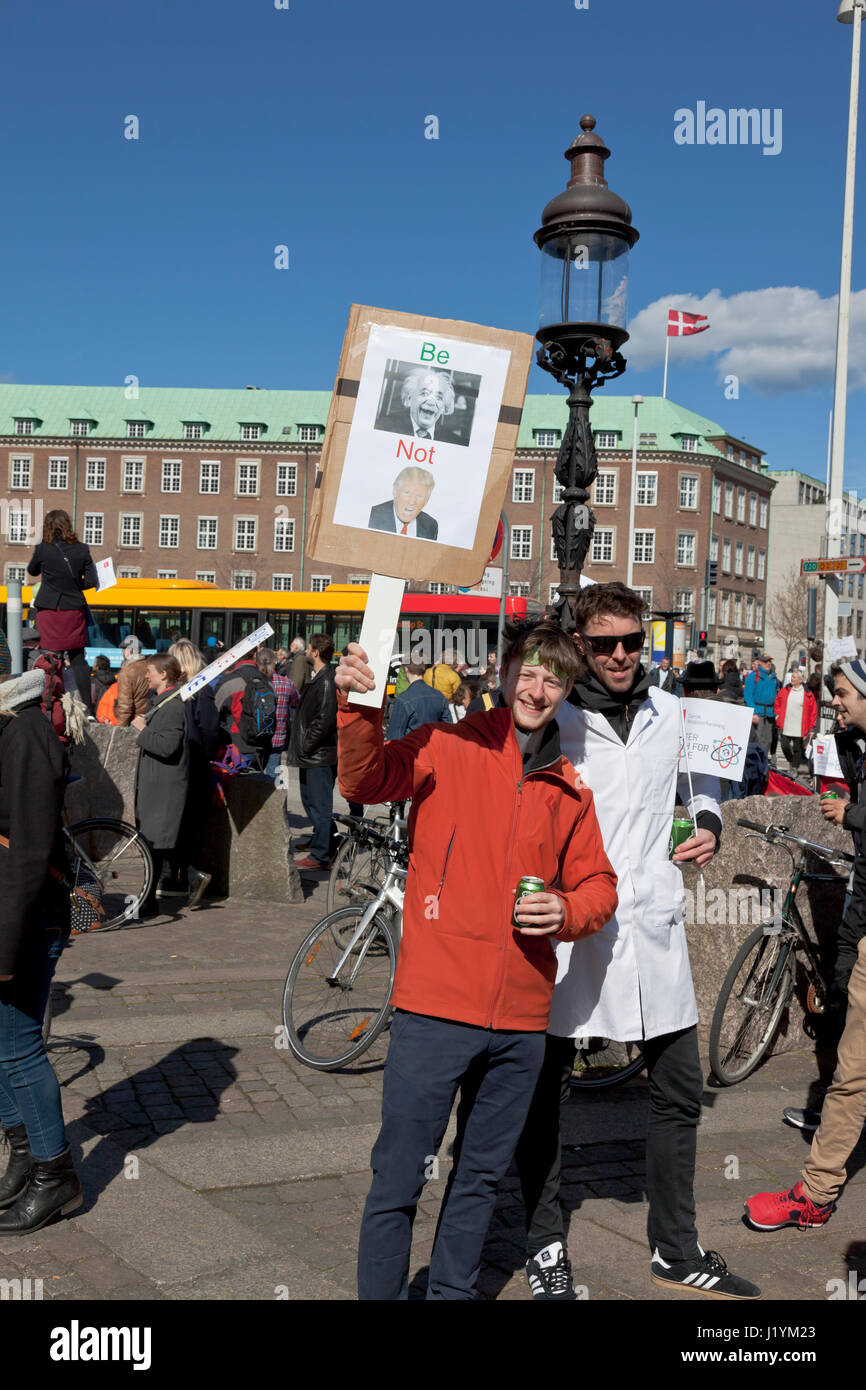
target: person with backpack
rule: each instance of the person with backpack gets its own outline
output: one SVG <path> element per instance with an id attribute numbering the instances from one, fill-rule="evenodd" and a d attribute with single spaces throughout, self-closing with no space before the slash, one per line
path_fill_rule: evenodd
<path id="1" fill-rule="evenodd" d="M 757 733 L 758 741 L 767 753 L 769 758 L 773 757 L 776 739 L 775 705 L 780 686 L 777 678 L 772 672 L 772 662 L 770 656 L 766 653 L 756 658 L 754 668 L 746 677 L 743 691 L 745 703 L 751 707 L 757 717 Z"/>
<path id="2" fill-rule="evenodd" d="M 266 647 L 257 651 L 257 664 L 259 669 L 270 681 L 273 687 L 276 699 L 276 710 L 274 734 L 272 740 L 271 753 L 265 770 L 270 777 L 277 777 L 287 739 L 287 730 L 291 712 L 298 708 L 299 694 L 290 677 L 279 672 L 275 651 Z"/>
<path id="3" fill-rule="evenodd" d="M 97 574 L 89 548 L 78 541 L 67 512 L 53 509 L 45 517 L 42 542 L 36 546 L 27 568 L 29 575 L 42 578 L 32 606 L 42 648 L 53 653 L 68 653 L 78 692 L 87 712 L 93 714 L 90 675 L 84 650 L 88 640 L 87 624 L 88 612 L 83 590 L 97 587 Z"/>
<path id="4" fill-rule="evenodd" d="M 302 691 L 300 701 L 292 726 L 287 758 L 289 765 L 299 768 L 300 795 L 304 811 L 314 827 L 303 859 L 294 861 L 299 869 L 318 871 L 329 868 L 337 832 L 332 817 L 337 758 L 337 701 L 333 666 L 334 642 L 328 634 L 316 633 L 309 638 L 307 654 L 312 663 L 312 676 Z"/>
<path id="5" fill-rule="evenodd" d="M 238 770 L 264 772 L 271 754 L 273 741 L 276 731 L 277 699 L 271 680 L 257 666 L 256 651 L 252 651 L 221 677 L 214 691 L 214 699 L 225 743 L 231 745 L 237 755 Z"/>
<path id="6" fill-rule="evenodd" d="M 147 675 L 153 698 L 147 714 L 135 716 L 131 724 L 138 732 L 139 755 L 136 770 L 134 796 L 136 825 L 150 848 L 154 869 L 153 879 L 149 893 L 140 910 L 141 917 L 157 915 L 157 898 L 163 867 L 168 861 L 170 876 L 173 868 L 172 857 L 177 850 L 187 798 L 189 771 L 187 740 L 187 716 L 184 703 L 175 693 L 182 680 L 180 666 L 176 658 L 165 653 L 157 653 L 147 659 Z"/>
<path id="7" fill-rule="evenodd" d="M 425 663 L 410 659 L 405 665 L 408 683 L 405 689 L 395 697 L 387 730 L 386 741 L 397 739 L 428 723 L 452 723 L 449 705 L 442 692 L 430 688 L 424 680 Z"/>

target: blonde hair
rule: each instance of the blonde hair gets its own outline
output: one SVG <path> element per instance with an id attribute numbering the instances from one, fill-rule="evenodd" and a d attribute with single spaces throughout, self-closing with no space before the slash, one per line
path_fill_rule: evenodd
<path id="1" fill-rule="evenodd" d="M 201 652 L 189 639 L 180 638 L 169 647 L 168 654 L 176 659 L 181 672 L 184 684 L 190 681 L 205 665 Z"/>

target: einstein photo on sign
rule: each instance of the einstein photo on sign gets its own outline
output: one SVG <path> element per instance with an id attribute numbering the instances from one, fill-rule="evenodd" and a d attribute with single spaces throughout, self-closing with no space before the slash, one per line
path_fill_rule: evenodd
<path id="1" fill-rule="evenodd" d="M 415 438 L 465 446 L 469 444 L 480 377 L 474 374 L 454 372 L 390 359 L 386 365 L 374 428 Z"/>

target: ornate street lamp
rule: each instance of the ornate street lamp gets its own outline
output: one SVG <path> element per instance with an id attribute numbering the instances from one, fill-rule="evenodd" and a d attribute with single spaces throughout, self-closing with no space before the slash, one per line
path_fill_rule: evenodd
<path id="1" fill-rule="evenodd" d="M 640 235 L 632 225 L 629 205 L 609 189 L 604 176 L 604 162 L 611 154 L 595 131 L 595 117 L 586 115 L 579 121 L 583 132 L 564 154 L 571 164 L 571 177 L 565 190 L 547 205 L 534 238 L 542 253 L 541 298 L 537 363 L 568 388 L 569 420 L 559 451 L 554 474 L 564 489 L 562 500 L 552 516 L 553 538 L 560 570 L 559 598 L 547 611 L 568 632 L 574 632 L 574 605 L 596 518 L 588 506 L 589 490 L 598 468 L 589 417 L 592 388 L 623 373 L 627 364 L 619 352 L 629 336 L 625 328 L 629 251 Z"/>

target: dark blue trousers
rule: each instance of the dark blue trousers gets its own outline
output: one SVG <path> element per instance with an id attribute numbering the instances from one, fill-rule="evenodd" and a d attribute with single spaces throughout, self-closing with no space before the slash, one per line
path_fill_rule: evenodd
<path id="1" fill-rule="evenodd" d="M 335 764 L 315 767 L 301 768 L 299 772 L 300 795 L 305 813 L 312 823 L 313 829 L 308 854 L 321 863 L 329 863 L 336 836 L 336 825 L 332 818 L 334 789 L 337 772 Z"/>
<path id="2" fill-rule="evenodd" d="M 544 1033 L 495 1031 L 397 1010 L 394 1016 L 383 1082 L 382 1128 L 372 1152 L 373 1180 L 363 1215 L 358 1254 L 358 1292 L 360 1300 L 405 1300 L 408 1296 L 408 1273 L 413 1220 L 425 1182 L 436 1173 L 435 1163 L 457 1092 L 465 1078 L 470 1078 L 474 1102 L 466 1118 L 461 1147 L 444 1196 L 429 1269 L 427 1299 L 473 1300 L 484 1241 L 494 1209 L 497 1185 L 508 1169 L 529 1108 L 544 1055 Z"/>

